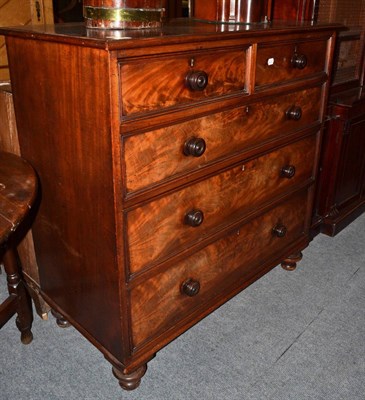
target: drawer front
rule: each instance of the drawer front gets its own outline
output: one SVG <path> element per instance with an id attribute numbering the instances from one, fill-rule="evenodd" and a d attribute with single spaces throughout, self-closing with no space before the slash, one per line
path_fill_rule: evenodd
<path id="1" fill-rule="evenodd" d="M 201 101 L 205 99 L 232 93 L 245 91 L 246 55 L 246 49 L 236 49 L 228 51 L 217 51 L 213 53 L 203 53 L 139 61 L 120 64 L 120 71 L 122 102 L 122 115 L 126 116 L 139 113 L 145 113 L 179 105 Z"/>
<path id="2" fill-rule="evenodd" d="M 258 45 L 256 72 L 256 86 L 258 87 L 292 80 L 299 79 L 325 71 L 325 67 L 327 48 L 327 40 L 319 41 L 295 43 L 266 47 Z"/>
<path id="3" fill-rule="evenodd" d="M 176 253 L 216 231 L 236 221 L 252 209 L 256 209 L 266 201 L 270 200 L 275 196 L 280 195 L 294 185 L 308 181 L 313 176 L 313 164 L 316 152 L 316 134 L 295 143 L 255 159 L 251 160 L 212 177 L 132 210 L 127 214 L 127 227 L 129 243 L 129 260 L 131 273 L 137 272 L 150 263 L 159 262 L 171 255 Z M 293 171 L 293 166 L 295 170 L 294 176 L 284 176 L 283 169 Z"/>
<path id="4" fill-rule="evenodd" d="M 203 310 L 207 302 L 218 302 L 220 295 L 228 294 L 231 288 L 247 281 L 260 272 L 260 265 L 272 257 L 279 257 L 285 247 L 292 243 L 303 235 L 307 216 L 307 195 L 302 193 L 234 231 L 225 237 L 211 244 L 165 271 L 154 276 L 138 285 L 131 290 L 131 307 L 132 333 L 134 346 L 138 346 L 162 332 L 177 325 L 180 321 L 199 309 Z M 196 286 L 196 281 L 201 286 L 198 294 L 191 296 L 186 294 L 188 282 Z M 273 232 L 273 228 L 279 226 L 286 226 L 286 235 L 278 238 Z"/>
<path id="5" fill-rule="evenodd" d="M 271 99 L 201 118 L 165 128 L 125 138 L 124 143 L 125 178 L 127 194 L 144 188 L 180 174 L 188 173 L 214 161 L 248 149 L 288 134 L 289 132 L 304 128 L 320 120 L 320 109 L 321 87 L 310 89 L 284 95 Z M 205 150 L 200 147 L 203 142 Z M 298 120 L 299 111 L 301 115 Z"/>

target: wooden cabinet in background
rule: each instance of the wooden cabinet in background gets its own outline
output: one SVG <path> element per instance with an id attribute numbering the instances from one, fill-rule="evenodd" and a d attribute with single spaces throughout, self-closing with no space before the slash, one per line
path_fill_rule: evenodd
<path id="1" fill-rule="evenodd" d="M 193 0 L 166 0 L 166 17 L 171 18 L 189 17 L 190 11 L 192 7 Z"/>
<path id="2" fill-rule="evenodd" d="M 322 150 L 320 183 L 317 192 L 317 201 L 313 221 L 314 232 L 318 231 L 318 221 L 320 222 L 319 230 L 324 233 L 333 236 L 346 226 L 365 210 L 364 185 L 365 145 L 365 99 L 363 86 L 364 82 L 365 18 L 365 0 L 318 0 L 318 13 L 317 18 L 319 22 L 325 22 L 334 21 L 342 23 L 347 26 L 347 30 L 341 32 L 336 48 L 334 71 L 328 113 L 328 120 L 324 134 L 324 141 Z"/>
<path id="3" fill-rule="evenodd" d="M 332 236 L 337 233 L 362 213 L 365 209 L 365 93 L 360 89 L 352 89 L 333 96 L 330 103 L 329 112 L 330 119 L 325 131 L 321 169 L 321 176 L 318 190 L 319 194 L 316 212 L 321 219 L 321 231 Z"/>
<path id="4" fill-rule="evenodd" d="M 325 127 L 324 138 L 320 168 L 321 173 L 320 184 L 317 189 L 317 198 L 314 210 L 312 227 L 313 234 L 322 232 L 333 236 L 364 211 L 364 197 L 365 131 L 365 100 L 363 92 L 365 62 L 364 58 L 365 50 L 365 0 L 273 0 L 273 19 L 282 19 L 298 21 L 305 20 L 312 20 L 321 23 L 336 22 L 344 24 L 347 29 L 340 32 L 337 42 L 335 56 L 334 70 L 330 92 L 330 102 L 327 110 L 328 120 Z"/>
<path id="5" fill-rule="evenodd" d="M 272 20 L 297 21 L 305 21 L 316 20 L 318 11 L 319 0 L 272 0 L 271 17 Z"/>

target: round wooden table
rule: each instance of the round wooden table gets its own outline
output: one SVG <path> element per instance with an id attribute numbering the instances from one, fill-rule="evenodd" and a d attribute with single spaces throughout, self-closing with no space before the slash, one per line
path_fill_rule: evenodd
<path id="1" fill-rule="evenodd" d="M 31 327 L 33 319 L 31 300 L 24 283 L 22 279 L 21 267 L 17 253 L 16 246 L 19 239 L 18 235 L 24 219 L 27 215 L 32 207 L 36 197 L 37 189 L 37 178 L 35 172 L 28 162 L 17 156 L 9 153 L 0 152 L 0 258 L 4 266 L 7 277 L 7 284 L 9 293 L 9 297 L 0 305 L 0 328 L 15 314 L 17 314 L 16 322 L 17 326 L 21 333 L 21 339 L 22 343 L 27 344 L 31 342 L 33 337 L 31 331 Z"/>

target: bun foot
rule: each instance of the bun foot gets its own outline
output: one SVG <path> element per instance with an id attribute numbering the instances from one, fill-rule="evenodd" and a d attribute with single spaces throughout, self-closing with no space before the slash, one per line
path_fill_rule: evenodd
<path id="1" fill-rule="evenodd" d="M 70 327 L 70 324 L 61 314 L 57 312 L 52 309 L 51 311 L 52 315 L 56 318 L 56 322 L 58 326 L 62 328 L 66 328 Z"/>
<path id="2" fill-rule="evenodd" d="M 301 252 L 298 253 L 293 255 L 292 255 L 287 258 L 281 262 L 281 264 L 282 268 L 288 271 L 292 271 L 296 269 L 297 265 L 297 264 L 302 258 L 303 257 Z"/>
<path id="3" fill-rule="evenodd" d="M 135 389 L 140 385 L 141 379 L 144 375 L 147 369 L 147 364 L 144 364 L 139 368 L 131 373 L 127 374 L 123 373 L 124 372 L 118 369 L 114 366 L 112 369 L 114 375 L 119 381 L 119 385 L 125 390 L 126 390 L 130 391 Z"/>
<path id="4" fill-rule="evenodd" d="M 26 345 L 31 343 L 33 339 L 33 335 L 31 331 L 32 330 L 29 330 L 21 332 L 21 342 Z"/>

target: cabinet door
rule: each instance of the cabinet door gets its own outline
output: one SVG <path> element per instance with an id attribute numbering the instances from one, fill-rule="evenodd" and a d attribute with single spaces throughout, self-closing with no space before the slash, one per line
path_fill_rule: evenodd
<path id="1" fill-rule="evenodd" d="M 339 171 L 335 201 L 338 209 L 348 206 L 350 203 L 358 201 L 361 195 L 364 194 L 364 178 L 365 160 L 364 156 L 365 152 L 365 120 L 363 119 L 357 122 L 350 122 L 344 133 L 342 148 L 342 152 L 339 167 Z"/>

